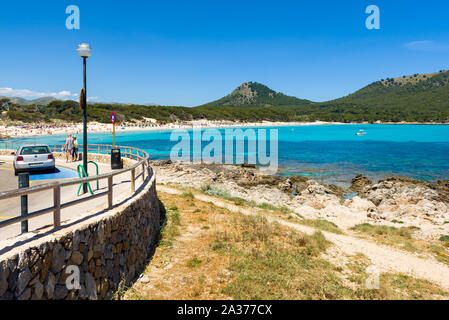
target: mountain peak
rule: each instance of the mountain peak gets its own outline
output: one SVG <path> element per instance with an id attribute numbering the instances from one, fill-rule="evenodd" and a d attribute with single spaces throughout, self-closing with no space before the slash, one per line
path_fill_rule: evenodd
<path id="1" fill-rule="evenodd" d="M 46 97 L 38 98 L 30 100 L 24 98 L 18 97 L 8 97 L 0 96 L 0 99 L 7 99 L 16 104 L 25 106 L 34 104 L 36 105 L 45 106 L 52 102 L 58 100 L 52 97 Z"/>
<path id="2" fill-rule="evenodd" d="M 299 99 L 295 97 L 291 97 L 275 91 L 264 85 L 256 82 L 244 82 L 229 95 L 217 100 L 204 105 L 202 106 L 209 106 L 254 107 L 284 106 L 299 105 L 309 104 L 311 101 Z"/>
<path id="3" fill-rule="evenodd" d="M 264 85 L 260 83 L 251 81 L 249 82 L 245 82 L 240 85 L 236 90 L 243 89 L 248 89 L 248 88 L 252 90 L 263 89 L 273 92 L 275 92 L 275 91 Z"/>

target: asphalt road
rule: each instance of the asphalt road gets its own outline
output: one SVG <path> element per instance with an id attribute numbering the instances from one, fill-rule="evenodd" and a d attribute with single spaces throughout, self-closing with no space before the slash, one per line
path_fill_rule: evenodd
<path id="1" fill-rule="evenodd" d="M 65 209 L 61 211 L 61 221 L 80 216 L 86 216 L 102 210 L 106 208 L 107 196 L 103 196 Z M 33 186 L 69 178 L 70 175 L 76 173 L 76 169 L 79 163 L 75 163 L 67 164 L 63 161 L 57 160 L 56 167 L 61 169 L 62 173 L 46 175 L 34 175 L 30 177 L 30 186 Z M 0 191 L 7 191 L 17 189 L 18 185 L 18 178 L 14 174 L 12 164 L 12 157 L 0 157 Z M 130 190 L 130 174 L 126 173 L 114 177 L 113 202 L 115 204 L 127 199 L 132 196 Z M 28 212 L 32 212 L 53 206 L 53 191 L 50 190 L 28 195 Z M 0 201 L 0 222 L 21 215 L 20 197 Z M 48 214 L 36 218 L 29 221 L 29 232 L 48 226 L 52 224 L 53 218 L 52 214 Z M 77 197 L 78 185 L 61 188 L 61 203 L 89 196 L 88 194 Z M 0 229 L 0 240 L 4 240 L 20 234 L 21 229 L 20 224 L 15 224 L 10 226 Z M 96 183 L 91 183 L 92 190 L 99 192 L 107 191 L 107 179 L 101 181 L 99 186 L 100 190 L 96 191 Z M 111 171 L 110 165 L 99 164 L 99 175 Z M 136 189 L 140 187 L 142 180 L 141 178 L 136 180 Z M 94 167 L 89 168 L 91 175 L 94 173 Z"/>
<path id="2" fill-rule="evenodd" d="M 0 161 L 0 192 L 2 192 L 14 189 L 18 187 L 18 177 L 15 176 L 13 171 L 12 162 L 6 161 Z M 20 215 L 20 211 L 15 214 L 15 210 L 10 209 L 16 207 L 20 209 L 20 197 L 15 199 L 9 199 L 0 201 L 0 221 L 13 217 Z"/>
<path id="3" fill-rule="evenodd" d="M 30 186 L 33 186 L 63 179 L 78 177 L 77 172 L 70 168 L 59 166 L 56 173 L 41 172 L 31 173 L 30 176 Z M 18 188 L 18 177 L 14 175 L 14 169 L 11 161 L 0 161 L 0 192 L 12 190 Z M 0 221 L 3 220 L 20 215 L 21 210 L 20 207 L 20 197 L 15 199 L 9 199 L 0 201 Z M 28 202 L 33 202 L 34 198 L 41 199 L 42 197 L 42 193 L 36 197 L 31 195 Z"/>

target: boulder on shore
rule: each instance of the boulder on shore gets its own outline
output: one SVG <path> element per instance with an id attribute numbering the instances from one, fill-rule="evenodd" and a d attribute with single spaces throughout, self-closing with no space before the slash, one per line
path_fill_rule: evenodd
<path id="1" fill-rule="evenodd" d="M 363 193 L 366 187 L 372 185 L 372 180 L 367 177 L 363 176 L 364 175 L 359 174 L 351 181 L 351 185 L 350 189 L 355 192 L 359 193 Z"/>

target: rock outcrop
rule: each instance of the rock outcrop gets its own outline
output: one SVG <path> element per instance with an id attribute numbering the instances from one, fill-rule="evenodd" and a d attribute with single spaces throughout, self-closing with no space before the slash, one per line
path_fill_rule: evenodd
<path id="1" fill-rule="evenodd" d="M 265 175 L 254 168 L 229 165 L 211 164 L 172 163 L 167 161 L 152 162 L 158 174 L 158 182 L 177 184 L 199 188 L 205 187 L 219 189 L 231 196 L 240 198 L 260 204 L 267 203 L 281 207 L 287 207 L 299 215 L 313 219 L 322 218 L 333 222 L 343 228 L 351 227 L 360 223 L 376 223 L 381 221 L 385 224 L 393 224 L 400 222 L 402 226 L 414 226 L 420 229 L 416 234 L 424 238 L 438 238 L 442 235 L 449 234 L 449 183 L 441 181 L 435 184 L 415 180 L 408 178 L 392 177 L 375 183 L 367 177 L 358 174 L 353 180 L 350 190 L 355 191 L 358 195 L 350 199 L 344 200 L 343 195 L 349 191 L 337 186 L 321 184 L 313 180 L 300 176 L 285 177 Z"/>
<path id="2" fill-rule="evenodd" d="M 350 189 L 355 192 L 358 193 L 363 193 L 363 192 L 367 186 L 368 187 L 372 185 L 372 180 L 360 174 L 359 174 L 351 181 L 351 185 Z"/>

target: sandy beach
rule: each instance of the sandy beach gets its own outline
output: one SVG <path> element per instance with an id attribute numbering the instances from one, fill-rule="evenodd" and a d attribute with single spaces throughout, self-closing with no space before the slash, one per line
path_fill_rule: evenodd
<path id="1" fill-rule="evenodd" d="M 122 125 L 116 124 L 116 132 L 154 131 L 180 129 L 189 129 L 201 127 L 206 128 L 248 127 L 269 127 L 292 126 L 306 126 L 329 125 L 356 125 L 369 124 L 368 122 L 360 123 L 327 122 L 323 121 L 307 122 L 274 122 L 270 121 L 252 122 L 219 121 L 203 120 L 195 120 L 195 121 L 160 124 L 154 119 L 146 118 L 144 122 L 133 124 L 126 123 Z M 36 136 L 65 134 L 69 133 L 74 134 L 82 134 L 83 130 L 83 123 L 45 124 L 25 124 L 17 125 L 5 124 L 0 122 L 0 137 L 7 137 L 12 138 Z M 93 133 L 108 133 L 112 132 L 112 124 L 108 124 L 95 122 L 88 122 L 88 132 Z M 424 123 L 414 122 L 400 122 L 396 123 L 388 122 L 376 122 L 377 125 L 448 125 L 448 123 L 438 123 L 428 122 Z"/>
<path id="2" fill-rule="evenodd" d="M 151 131 L 181 129 L 188 129 L 200 127 L 205 128 L 247 127 L 263 127 L 286 126 L 328 125 L 345 124 L 334 122 L 271 122 L 267 121 L 251 123 L 245 122 L 217 121 L 200 120 L 196 121 L 178 123 L 158 124 L 156 121 L 144 124 L 124 125 L 116 125 L 116 131 L 119 132 Z M 83 130 L 83 123 L 68 123 L 59 125 L 55 124 L 41 124 L 19 125 L 8 125 L 4 124 L 0 125 L 0 135 L 4 137 L 9 137 L 13 138 L 34 136 L 47 135 L 54 135 L 71 133 L 72 134 L 82 134 Z M 93 133 L 107 133 L 112 132 L 112 124 L 107 124 L 95 122 L 90 122 L 88 125 L 88 132 Z"/>

